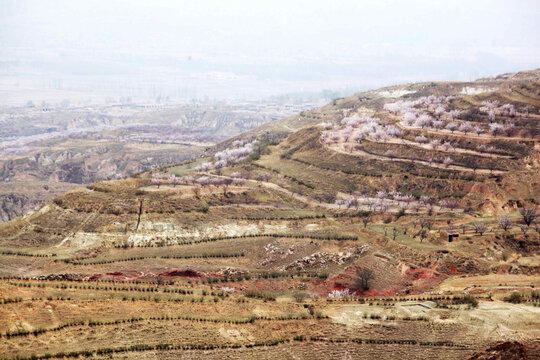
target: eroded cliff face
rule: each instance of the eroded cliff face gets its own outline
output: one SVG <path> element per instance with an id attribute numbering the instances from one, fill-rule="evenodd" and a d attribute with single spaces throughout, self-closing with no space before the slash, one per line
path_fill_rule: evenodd
<path id="1" fill-rule="evenodd" d="M 55 108 L 44 110 L 32 107 L 0 108 L 0 223 L 22 215 L 40 202 L 61 194 L 66 188 L 65 184 L 83 185 L 102 180 L 123 178 L 152 168 L 175 163 L 201 156 L 207 148 L 228 137 L 261 125 L 273 119 L 275 115 L 253 111 L 238 111 L 235 107 L 223 106 L 202 107 L 189 105 L 154 109 L 128 104 L 120 107 L 98 106 Z"/>
<path id="2" fill-rule="evenodd" d="M 27 196 L 20 194 L 10 193 L 12 194 L 0 194 L 0 221 L 4 222 L 12 220 L 16 217 L 21 216 L 28 211 L 35 207 L 40 201 L 35 199 L 31 199 Z"/>
<path id="3" fill-rule="evenodd" d="M 40 203 L 51 199 L 74 187 L 102 180 L 123 178 L 150 168 L 167 164 L 177 163 L 201 154 L 205 147 L 198 145 L 170 144 L 154 144 L 118 143 L 110 141 L 100 141 L 99 145 L 91 144 L 89 140 L 82 139 L 73 144 L 69 144 L 70 149 L 65 143 L 55 146 L 63 148 L 57 150 L 53 147 L 21 156 L 0 161 L 0 222 L 8 221 L 18 216 L 23 215 Z"/>
<path id="4" fill-rule="evenodd" d="M 41 203 L 52 199 L 72 189 L 81 186 L 78 184 L 34 180 L 28 181 L 0 182 L 0 222 L 6 222 L 23 215 L 32 210 Z"/>

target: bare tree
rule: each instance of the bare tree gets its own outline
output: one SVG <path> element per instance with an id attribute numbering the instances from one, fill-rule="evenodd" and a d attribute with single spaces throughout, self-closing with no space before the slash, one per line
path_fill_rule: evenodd
<path id="1" fill-rule="evenodd" d="M 488 231 L 488 228 L 486 224 L 482 223 L 474 223 L 473 225 L 475 232 L 475 233 L 479 233 L 482 237 L 483 233 L 484 233 Z"/>
<path id="2" fill-rule="evenodd" d="M 192 187 L 192 192 L 193 192 L 195 197 L 198 198 L 200 198 L 201 187 L 200 185 L 196 185 Z"/>
<path id="3" fill-rule="evenodd" d="M 356 277 L 354 281 L 353 286 L 354 288 L 359 289 L 368 290 L 369 288 L 369 284 L 370 280 L 376 279 L 373 271 L 367 268 L 362 268 L 364 269 L 357 270 L 356 273 Z"/>
<path id="4" fill-rule="evenodd" d="M 371 218 L 370 214 L 362 217 L 362 222 L 364 226 L 364 228 L 366 228 L 368 223 L 370 222 Z"/>
<path id="5" fill-rule="evenodd" d="M 256 179 L 259 182 L 266 182 L 270 180 L 271 178 L 272 177 L 268 174 L 263 173 L 263 174 L 258 175 Z"/>
<path id="6" fill-rule="evenodd" d="M 512 221 L 509 215 L 506 214 L 499 217 L 498 222 L 499 227 L 500 227 L 505 231 L 507 231 L 512 225 Z"/>
<path id="7" fill-rule="evenodd" d="M 227 178 L 228 179 L 223 179 L 222 186 L 223 184 L 223 192 L 224 196 L 227 196 L 227 191 L 229 186 L 233 183 L 233 179 Z"/>
<path id="8" fill-rule="evenodd" d="M 534 222 L 537 217 L 536 208 L 532 206 L 528 208 L 521 208 L 520 207 L 519 212 L 523 219 L 524 223 L 528 226 L 529 226 Z"/>
<path id="9" fill-rule="evenodd" d="M 425 230 L 421 230 L 419 233 L 420 238 L 420 242 L 424 242 L 423 241 L 427 236 L 427 232 Z"/>
<path id="10" fill-rule="evenodd" d="M 420 219 L 419 223 L 421 227 L 421 229 L 427 228 L 428 230 L 432 230 L 431 229 L 433 225 L 433 220 L 427 218 L 424 218 Z"/>

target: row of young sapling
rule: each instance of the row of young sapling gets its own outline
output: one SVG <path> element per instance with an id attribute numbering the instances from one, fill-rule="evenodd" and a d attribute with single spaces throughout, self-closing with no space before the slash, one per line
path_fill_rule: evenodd
<path id="1" fill-rule="evenodd" d="M 58 289 L 72 289 L 95 290 L 126 292 L 134 291 L 136 292 L 159 293 L 189 295 L 195 295 L 194 290 L 175 288 L 144 287 L 124 286 L 101 286 L 89 284 L 90 285 L 68 284 L 42 284 L 9 282 L 10 285 L 25 287 L 36 287 L 41 288 L 50 287 Z M 152 298 L 131 297 L 132 301 L 144 300 L 149 301 L 189 301 L 193 302 L 198 301 L 203 302 L 206 297 L 214 297 L 214 301 L 224 300 L 231 295 L 225 291 L 215 291 L 202 289 L 200 299 L 194 297 L 184 298 L 161 299 L 157 297 Z M 242 295 L 249 298 L 259 299 L 265 301 L 276 301 L 277 295 L 265 291 L 249 290 Z M 59 297 L 55 298 L 50 295 L 46 300 L 71 300 L 71 297 Z M 22 302 L 22 298 L 16 300 L 11 299 L 6 302 Z M 238 298 L 237 301 L 241 302 L 245 302 L 244 298 Z M 124 301 L 130 300 L 126 295 L 123 298 Z M 36 301 L 44 299 L 42 298 L 31 298 Z"/>
<path id="2" fill-rule="evenodd" d="M 385 306 L 391 306 L 393 302 L 416 301 L 436 301 L 440 307 L 451 305 L 467 304 L 476 307 L 478 298 L 471 295 L 435 295 L 437 296 L 401 297 L 369 297 L 355 296 L 339 298 L 325 298 L 326 302 L 358 302 L 378 305 L 381 303 Z M 113 285 L 115 286 L 73 283 L 58 283 L 54 284 L 26 282 L 9 282 L 10 285 L 22 287 L 34 287 L 41 288 L 50 287 L 58 289 L 72 289 L 95 290 L 126 292 L 146 292 L 155 293 L 160 292 L 164 293 L 188 295 L 194 295 L 194 290 L 169 287 L 151 287 L 127 286 Z M 276 301 L 277 295 L 265 291 L 249 290 L 244 293 L 244 296 L 248 297 L 261 299 L 267 301 Z M 277 272 L 256 274 L 258 279 L 271 279 L 291 276 L 291 274 Z M 231 296 L 226 291 L 215 291 L 203 289 L 201 292 L 202 296 L 211 296 L 223 298 Z M 312 277 L 325 278 L 328 274 L 305 273 L 298 274 Z M 537 301 L 540 297 L 538 291 L 532 291 L 530 298 L 531 302 Z M 22 298 L 6 299 L 1 300 L 5 303 L 18 302 L 22 301 Z M 529 301 L 526 294 L 518 294 L 523 301 Z"/>
<path id="3" fill-rule="evenodd" d="M 209 284 L 223 282 L 232 282 L 245 281 L 253 279 L 262 279 L 297 278 L 304 279 L 308 278 L 323 279 L 327 279 L 330 274 L 323 272 L 295 272 L 266 271 L 250 273 L 235 275 L 225 275 L 221 277 L 216 276 L 208 277 L 203 277 L 199 280 L 187 280 L 191 286 L 196 285 L 200 282 L 202 284 Z M 138 279 L 134 280 L 126 280 L 106 279 L 86 280 L 82 278 L 75 278 L 68 281 L 73 285 L 62 285 L 61 288 L 69 288 L 77 286 L 77 283 L 92 283 L 97 285 L 85 285 L 85 289 L 89 286 L 98 286 L 97 283 L 111 283 L 115 285 L 126 284 L 133 285 L 150 284 L 162 286 L 175 286 L 175 280 L 164 280 L 160 277 L 154 281 L 149 279 L 145 280 Z M 44 287 L 51 286 L 46 283 L 58 283 L 58 280 L 52 279 L 39 279 L 17 276 L 5 276 L 0 279 L 10 281 L 17 280 L 26 282 L 14 283 L 12 285 L 23 287 Z"/>
<path id="4" fill-rule="evenodd" d="M 328 273 L 296 273 L 280 272 L 274 271 L 276 272 L 270 272 L 251 274 L 246 274 L 231 276 L 215 277 L 211 277 L 201 278 L 200 283 L 203 284 L 210 284 L 222 282 L 224 283 L 229 282 L 233 282 L 248 281 L 252 279 L 258 279 L 256 280 L 267 279 L 280 279 L 284 278 L 297 279 L 327 279 L 329 275 Z"/>
<path id="5" fill-rule="evenodd" d="M 146 296 L 134 296 L 130 297 L 122 295 L 121 300 L 135 302 L 139 301 L 154 302 L 161 302 L 182 303 L 186 302 L 197 303 L 211 302 L 228 301 L 240 303 L 246 303 L 250 300 L 242 297 L 236 298 L 229 298 L 228 293 L 227 295 L 211 296 L 199 296 L 201 297 L 193 296 L 174 297 Z M 109 300 L 112 298 L 95 298 L 97 297 L 87 298 L 89 297 L 75 299 L 71 297 L 57 296 L 58 297 L 49 296 L 45 297 L 34 297 L 26 299 L 20 298 L 15 302 L 32 301 L 66 301 L 77 300 L 86 302 L 91 301 L 97 302 L 105 300 Z"/>
<path id="6" fill-rule="evenodd" d="M 28 336 L 32 335 L 37 336 L 44 333 L 60 331 L 60 330 L 71 327 L 86 326 L 90 327 L 114 325 L 147 321 L 181 321 L 204 322 L 216 323 L 237 324 L 252 324 L 258 321 L 275 321 L 298 320 L 319 319 L 324 317 L 317 317 L 306 314 L 291 314 L 274 317 L 262 316 L 251 316 L 247 318 L 234 319 L 220 318 L 212 318 L 183 315 L 173 316 L 167 315 L 144 317 L 133 317 L 126 319 L 119 319 L 108 321 L 80 320 L 68 322 L 54 327 L 46 328 L 37 328 L 32 330 L 22 329 L 7 331 L 0 335 L 0 337 L 10 338 Z"/>
<path id="7" fill-rule="evenodd" d="M 384 316 L 377 314 L 370 314 L 364 313 L 362 317 L 365 319 L 379 320 L 394 321 L 398 320 L 409 321 L 429 321 L 429 320 L 426 316 L 412 317 L 408 316 L 404 317 L 398 317 L 394 315 L 390 315 Z"/>
<path id="8" fill-rule="evenodd" d="M 196 259 L 219 258 L 229 258 L 244 257 L 246 253 L 243 252 L 239 253 L 228 254 L 224 253 L 211 254 L 191 255 L 171 255 L 151 256 L 147 256 L 131 257 L 122 259 L 100 260 L 84 262 L 72 261 L 68 259 L 64 260 L 64 261 L 73 265 L 97 265 L 114 263 L 119 262 L 125 262 L 142 260 L 151 259 Z"/>
<path id="9" fill-rule="evenodd" d="M 269 220 L 293 220 L 293 221 L 309 219 L 323 219 L 327 218 L 327 214 L 318 214 L 316 215 L 293 216 L 280 216 L 270 217 L 272 216 L 260 217 L 247 216 L 239 217 L 231 217 L 232 220 L 246 220 L 250 221 Z M 334 216 L 333 214 L 332 217 Z"/>
<path id="10" fill-rule="evenodd" d="M 424 342 L 416 340 L 404 339 L 373 339 L 351 338 L 330 339 L 319 337 L 307 337 L 303 335 L 298 335 L 293 338 L 293 340 L 298 341 L 326 342 L 335 343 L 347 343 L 349 342 L 361 344 L 392 344 L 409 345 L 432 346 L 464 347 L 463 345 L 457 344 L 450 341 Z"/>
<path id="11" fill-rule="evenodd" d="M 139 344 L 130 346 L 111 348 L 102 348 L 94 350 L 84 350 L 68 352 L 48 353 L 41 355 L 37 355 L 33 354 L 29 356 L 18 356 L 13 360 L 38 360 L 58 358 L 75 358 L 84 357 L 88 358 L 97 356 L 126 353 L 131 352 L 164 351 L 178 350 L 179 351 L 195 351 L 193 350 L 205 351 L 221 349 L 234 349 L 273 346 L 289 341 L 287 338 L 282 340 L 271 340 L 242 345 L 243 344 L 223 344 L 219 345 L 215 344 L 180 344 L 176 345 L 170 344 L 161 344 L 153 345 Z M 10 358 L 6 358 L 2 360 L 7 360 Z"/>
<path id="12" fill-rule="evenodd" d="M 0 255 L 20 256 L 31 257 L 37 257 L 44 258 L 55 257 L 58 255 L 54 253 L 48 254 L 28 253 L 20 251 L 5 250 L 1 250 L 3 251 L 0 251 Z"/>
<path id="13" fill-rule="evenodd" d="M 251 221 L 264 220 L 293 220 L 316 219 L 339 218 L 354 218 L 358 217 L 362 218 L 370 215 L 370 212 L 366 211 L 359 211 L 355 212 L 335 212 L 327 214 L 312 215 L 300 216 L 294 216 L 286 217 L 288 216 L 278 217 L 231 217 L 231 219 L 236 220 L 247 220 Z M 332 195 L 332 199 L 334 198 Z"/>
<path id="14" fill-rule="evenodd" d="M 100 285 L 91 283 L 80 285 L 81 280 L 73 283 L 54 283 L 50 280 L 44 280 L 39 283 L 27 281 L 28 282 L 9 282 L 10 285 L 22 287 L 36 287 L 40 288 L 51 287 L 59 289 L 82 289 L 95 290 L 118 291 L 158 292 L 186 294 L 193 294 L 194 290 L 171 287 L 174 285 L 174 281 L 165 282 L 163 280 L 156 283 L 162 287 L 122 286 L 117 284 L 141 284 L 141 282 L 135 281 L 127 281 L 101 280 L 100 282 L 114 283 L 114 286 Z M 306 272 L 292 273 L 272 271 L 252 274 L 244 274 L 232 276 L 214 277 L 204 277 L 199 280 L 188 280 L 188 284 L 192 286 L 200 284 L 210 284 L 236 282 L 247 281 L 254 279 L 260 280 L 264 279 L 268 280 L 285 278 L 296 279 L 328 279 L 328 273 L 308 273 Z M 219 294 L 222 292 L 211 292 L 211 295 Z M 207 290 L 202 290 L 204 294 Z M 170 285 L 170 287 L 162 285 Z"/>
<path id="15" fill-rule="evenodd" d="M 465 348 L 465 346 L 448 341 L 428 342 L 424 342 L 416 340 L 398 339 L 364 339 L 360 338 L 346 339 L 338 339 L 315 337 L 307 337 L 302 335 L 298 335 L 291 339 L 286 338 L 278 339 L 271 339 L 252 343 L 244 344 L 161 344 L 154 345 L 140 344 L 129 346 L 110 348 L 102 348 L 94 350 L 84 350 L 69 352 L 61 352 L 52 354 L 48 353 L 42 355 L 18 356 L 13 359 L 22 360 L 40 360 L 56 358 L 71 358 L 88 357 L 135 352 L 160 351 L 197 351 L 207 351 L 225 349 L 233 349 L 265 347 L 271 347 L 287 343 L 312 341 L 310 342 L 345 343 L 368 344 L 378 344 L 385 345 L 389 344 L 410 345 Z"/>
<path id="16" fill-rule="evenodd" d="M 4 304 L 19 303 L 23 301 L 23 298 L 21 297 L 15 297 L 13 298 L 6 298 L 0 299 L 0 304 Z"/>
<path id="17" fill-rule="evenodd" d="M 392 297 L 370 297 L 354 296 L 338 298 L 325 298 L 326 302 L 330 303 L 335 302 L 352 302 L 369 303 L 370 305 L 382 303 L 387 305 L 394 302 L 419 301 L 434 301 L 443 303 L 445 301 L 450 302 L 453 304 L 477 304 L 477 300 L 481 297 L 475 297 L 468 294 L 466 295 L 444 295 L 411 297 L 407 296 L 401 297 L 402 296 Z M 488 299 L 489 295 L 484 298 Z"/>
<path id="18" fill-rule="evenodd" d="M 49 283 L 41 282 L 43 283 L 27 282 L 8 282 L 8 284 L 14 286 L 32 288 L 30 287 L 42 288 L 49 287 L 59 289 L 71 289 L 96 290 L 126 292 L 150 292 L 157 293 L 155 292 L 172 293 L 186 295 L 193 295 L 195 290 L 172 287 L 164 287 L 152 286 L 148 287 L 115 285 L 111 286 L 103 285 L 99 285 L 91 283 L 86 284 L 76 283 Z M 229 296 L 229 294 L 223 291 L 212 291 L 202 290 L 202 295 L 221 296 Z"/>
<path id="19" fill-rule="evenodd" d="M 56 283 L 60 281 L 68 281 L 74 283 L 84 283 L 88 282 L 97 283 L 129 284 L 137 284 L 135 285 L 144 284 L 171 285 L 176 283 L 172 280 L 166 281 L 159 277 L 155 281 L 150 279 L 120 280 L 114 279 L 100 278 L 89 280 L 84 277 L 80 276 L 59 280 L 59 279 L 43 277 L 31 277 L 11 275 L 7 275 L 5 276 L 0 276 L 0 280 L 14 280 L 30 282 L 38 282 L 43 284 L 48 283 Z M 43 287 L 46 285 L 35 285 Z"/>
<path id="20" fill-rule="evenodd" d="M 114 248 L 121 249 L 128 249 L 134 247 L 165 247 L 183 245 L 190 245 L 200 243 L 212 242 L 224 240 L 228 240 L 252 238 L 288 238 L 301 239 L 324 240 L 328 241 L 333 240 L 341 241 L 352 240 L 358 240 L 358 236 L 336 235 L 320 235 L 298 234 L 242 234 L 244 235 L 226 236 L 186 240 L 181 242 L 171 243 L 160 242 L 139 244 L 129 243 L 117 244 Z"/>
<path id="21" fill-rule="evenodd" d="M 531 302 L 535 304 L 532 305 L 537 305 L 536 303 L 540 302 L 540 292 L 538 291 L 533 291 L 529 294 L 525 293 L 521 293 L 516 291 L 514 292 L 513 292 L 509 295 L 503 298 L 504 301 L 516 304 L 527 302 Z"/>

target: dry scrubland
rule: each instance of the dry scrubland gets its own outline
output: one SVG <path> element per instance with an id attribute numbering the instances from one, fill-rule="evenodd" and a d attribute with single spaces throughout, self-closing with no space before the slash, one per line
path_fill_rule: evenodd
<path id="1" fill-rule="evenodd" d="M 70 191 L 24 216 L 0 226 L 0 354 L 6 358 L 90 357 L 95 358 L 316 358 L 465 359 L 503 341 L 520 341 L 529 358 L 538 358 L 540 347 L 540 242 L 535 218 L 526 228 L 522 209 L 535 210 L 540 198 L 538 180 L 538 111 L 540 104 L 538 72 L 528 72 L 470 83 L 419 84 L 364 93 L 335 101 L 326 107 L 274 122 L 219 145 L 207 158 L 166 167 L 125 180 L 99 182 Z M 402 106 L 406 112 L 424 112 L 438 121 L 468 123 L 486 128 L 482 134 L 404 123 L 405 114 L 387 104 L 431 98 Z M 460 94 L 462 88 L 473 86 L 498 89 L 472 96 Z M 495 102 L 514 105 L 514 114 L 500 108 L 479 109 Z M 488 131 L 489 123 L 507 124 L 504 135 Z M 355 137 L 368 123 L 393 136 L 376 135 L 376 128 Z M 397 89 L 410 92 L 402 98 L 386 97 Z M 453 110 L 461 111 L 450 120 L 444 118 Z M 511 224 L 503 229 L 501 214 Z M 446 110 L 437 116 L 434 104 Z M 449 242 L 449 234 L 459 235 Z"/>

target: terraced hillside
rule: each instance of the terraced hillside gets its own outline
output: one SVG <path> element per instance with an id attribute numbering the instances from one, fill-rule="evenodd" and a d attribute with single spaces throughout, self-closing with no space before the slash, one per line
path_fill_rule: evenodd
<path id="1" fill-rule="evenodd" d="M 535 71 L 464 83 L 417 84 L 378 90 L 335 101 L 328 106 L 269 124 L 218 145 L 206 158 L 156 169 L 126 180 L 104 181 L 70 191 L 25 216 L 0 225 L 0 297 L 0 352 L 7 358 L 91 357 L 96 358 L 341 358 L 466 359 L 486 349 L 517 349 L 536 359 L 540 351 L 540 271 L 540 242 L 537 209 L 540 197 L 539 170 L 540 71 Z M 509 340 L 521 343 L 497 346 Z"/>

